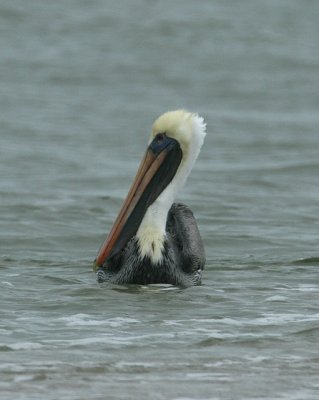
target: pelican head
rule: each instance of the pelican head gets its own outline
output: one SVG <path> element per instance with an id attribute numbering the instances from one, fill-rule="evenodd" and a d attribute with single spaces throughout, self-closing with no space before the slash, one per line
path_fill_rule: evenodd
<path id="1" fill-rule="evenodd" d="M 153 264 L 161 264 L 166 237 L 166 226 L 167 216 L 177 194 L 181 189 L 187 178 L 199 153 L 206 134 L 206 126 L 202 117 L 197 114 L 182 110 L 168 112 L 162 115 L 154 122 L 147 149 L 132 185 L 108 236 L 101 247 L 94 264 L 94 270 L 96 270 L 124 249 L 128 242 L 135 236 L 138 246 L 138 257 L 142 259 L 148 257 Z"/>

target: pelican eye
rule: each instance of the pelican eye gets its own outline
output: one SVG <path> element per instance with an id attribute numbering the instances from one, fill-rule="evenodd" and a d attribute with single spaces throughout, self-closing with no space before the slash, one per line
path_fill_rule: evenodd
<path id="1" fill-rule="evenodd" d="M 152 150 L 154 154 L 158 154 L 165 149 L 172 146 L 172 143 L 176 141 L 175 140 L 167 136 L 165 132 L 160 132 L 156 134 L 153 139 L 149 146 L 150 150 Z"/>
<path id="2" fill-rule="evenodd" d="M 166 136 L 165 133 L 158 133 L 155 137 L 157 143 L 162 143 L 164 140 Z"/>

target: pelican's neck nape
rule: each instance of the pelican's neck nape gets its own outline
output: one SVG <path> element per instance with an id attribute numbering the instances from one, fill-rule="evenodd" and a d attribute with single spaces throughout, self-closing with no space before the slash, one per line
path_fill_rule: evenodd
<path id="1" fill-rule="evenodd" d="M 139 248 L 139 256 L 142 259 L 148 256 L 153 264 L 160 264 L 163 259 L 164 246 L 166 238 L 166 225 L 168 213 L 177 195 L 184 185 L 191 170 L 198 156 L 206 134 L 206 126 L 202 117 L 196 114 L 190 113 L 182 110 L 165 113 L 154 123 L 153 130 L 153 136 L 157 132 L 166 132 L 180 143 L 183 154 L 182 160 L 173 179 L 152 204 L 148 208 L 136 234 Z M 165 128 L 168 124 L 168 129 Z"/>

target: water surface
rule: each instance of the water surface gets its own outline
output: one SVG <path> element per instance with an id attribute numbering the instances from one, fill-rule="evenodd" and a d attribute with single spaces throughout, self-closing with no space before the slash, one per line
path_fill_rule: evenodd
<path id="1" fill-rule="evenodd" d="M 319 2 L 272 1 L 212 2 L 161 2 L 57 1 L 2 1 L 0 7 L 1 80 L 0 189 L 0 387 L 1 399 L 186 399 L 318 399 L 319 358 L 318 353 L 319 315 L 318 297 L 319 165 L 319 85 L 318 80 Z M 127 191 L 144 150 L 153 120 L 164 111 L 182 107 L 202 113 L 209 129 L 204 147 L 180 199 L 194 209 L 205 244 L 207 263 L 202 286 L 184 290 L 165 285 L 120 287 L 98 287 L 90 267 Z"/>

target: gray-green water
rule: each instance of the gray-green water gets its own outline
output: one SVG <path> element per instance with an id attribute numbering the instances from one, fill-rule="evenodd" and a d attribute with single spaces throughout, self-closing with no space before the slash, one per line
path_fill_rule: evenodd
<path id="1" fill-rule="evenodd" d="M 0 399 L 266 399 L 319 399 L 319 246 L 319 2 L 290 0 L 246 1 L 78 1 L 2 0 L 0 4 L 0 247 Z M 142 156 L 153 120 L 162 112 L 181 107 L 202 113 L 209 129 L 203 151 L 180 198 L 194 209 L 206 247 L 207 263 L 202 286 L 183 290 L 168 286 L 99 288 L 90 266 L 116 214 Z"/>

